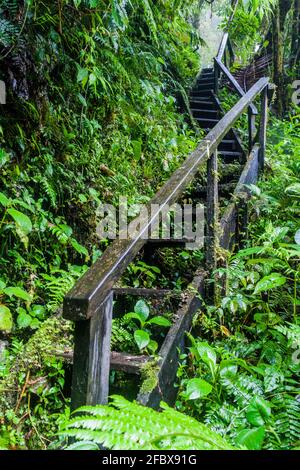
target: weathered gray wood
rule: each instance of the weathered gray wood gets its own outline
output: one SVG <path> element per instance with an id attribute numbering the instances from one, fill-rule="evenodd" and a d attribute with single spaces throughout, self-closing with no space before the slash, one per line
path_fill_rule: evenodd
<path id="1" fill-rule="evenodd" d="M 130 374 L 139 375 L 141 372 L 141 368 L 145 365 L 151 360 L 151 356 L 137 356 L 125 353 L 115 352 L 111 352 L 111 369 L 125 372 Z"/>
<path id="2" fill-rule="evenodd" d="M 257 183 L 258 177 L 258 158 L 259 146 L 255 145 L 251 153 L 242 173 L 233 196 L 235 200 L 227 208 L 220 221 L 221 230 L 220 239 L 220 246 L 225 249 L 230 249 L 237 242 L 236 237 L 237 233 L 238 213 L 238 203 L 239 194 L 245 192 L 245 185 Z"/>
<path id="3" fill-rule="evenodd" d="M 259 142 L 260 146 L 259 155 L 259 169 L 262 173 L 264 171 L 265 161 L 266 144 L 267 138 L 267 134 L 268 112 L 268 87 L 267 87 L 263 90 L 262 94 L 261 103 L 261 119 L 260 123 Z"/>
<path id="4" fill-rule="evenodd" d="M 97 314 L 90 319 L 78 322 L 75 325 L 74 365 L 73 370 L 72 389 L 71 406 L 73 410 L 83 405 L 90 405 L 103 404 L 107 403 L 109 391 L 110 351 L 111 330 L 112 322 L 113 296 L 112 291 L 101 306 Z"/>
<path id="5" fill-rule="evenodd" d="M 196 274 L 190 288 L 185 293 L 185 298 L 175 315 L 177 319 L 170 329 L 158 354 L 160 359 L 158 363 L 159 369 L 157 373 L 157 384 L 153 389 L 146 392 L 140 392 L 137 399 L 141 404 L 155 408 L 159 407 L 160 401 L 165 401 L 171 404 L 175 400 L 177 391 L 174 386 L 179 360 L 179 356 L 185 347 L 186 332 L 190 330 L 193 318 L 195 314 L 202 305 L 202 296 L 204 293 L 204 286 L 207 273 L 203 271 L 199 270 Z"/>
<path id="6" fill-rule="evenodd" d="M 241 152 L 243 155 L 243 163 L 247 162 L 246 161 L 246 154 L 243 147 L 241 139 L 237 131 L 233 128 L 231 130 L 237 143 L 237 151 Z M 215 103 L 223 115 L 225 114 L 224 110 L 220 101 L 218 97 L 215 93 L 212 93 L 212 99 Z"/>
<path id="7" fill-rule="evenodd" d="M 178 295 L 176 292 L 169 289 L 158 289 L 136 288 L 113 288 L 114 296 L 115 296 L 119 297 L 128 295 L 129 296 L 148 297 L 155 298 L 162 298 L 170 296 L 174 296 Z"/>
<path id="8" fill-rule="evenodd" d="M 225 52 L 227 45 L 229 36 L 227 32 L 223 34 L 223 36 L 220 44 L 217 56 L 217 59 L 221 61 L 222 60 L 225 53 Z"/>
<path id="9" fill-rule="evenodd" d="M 208 272 L 214 271 L 217 267 L 217 242 L 218 236 L 217 232 L 218 228 L 218 218 L 219 212 L 218 207 L 219 203 L 218 188 L 218 158 L 217 151 L 215 151 L 207 162 L 207 221 L 206 244 L 206 268 Z"/>
<path id="10" fill-rule="evenodd" d="M 204 164 L 212 153 L 216 151 L 220 143 L 241 115 L 255 98 L 268 85 L 268 79 L 262 77 L 219 122 L 186 160 L 182 166 L 176 171 L 155 196 L 149 204 L 159 204 L 156 211 L 148 218 L 135 239 L 116 239 L 102 256 L 85 274 L 66 297 L 64 303 L 64 317 L 76 321 L 89 318 L 98 313 L 101 304 L 113 287 L 115 282 L 145 244 L 145 236 L 153 223 L 166 206 L 173 204 L 199 171 L 199 167 Z"/>
<path id="11" fill-rule="evenodd" d="M 215 60 L 217 63 L 220 69 L 231 83 L 241 97 L 245 96 L 245 92 L 241 87 L 235 78 L 227 68 L 222 62 L 222 61 L 217 58 Z M 257 115 L 258 111 L 255 105 L 251 103 L 249 103 L 249 107 L 251 108 L 252 114 Z"/>
<path id="12" fill-rule="evenodd" d="M 214 58 L 214 93 L 217 94 L 218 94 L 219 90 L 219 70 L 218 63 Z"/>
<path id="13" fill-rule="evenodd" d="M 151 356 L 138 356 L 120 352 L 112 351 L 110 355 L 110 370 L 122 371 L 130 374 L 139 375 L 141 371 L 141 368 L 151 360 Z M 64 359 L 67 363 L 73 364 L 74 359 L 74 355 L 73 350 L 55 354 L 55 356 Z"/>
<path id="14" fill-rule="evenodd" d="M 250 153 L 253 147 L 256 131 L 255 120 L 256 122 L 256 115 L 254 114 L 253 113 L 251 108 L 249 108 L 248 111 L 248 149 Z"/>

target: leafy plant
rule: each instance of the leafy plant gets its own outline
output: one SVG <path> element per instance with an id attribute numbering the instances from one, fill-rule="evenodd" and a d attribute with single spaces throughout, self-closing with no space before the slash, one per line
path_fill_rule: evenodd
<path id="1" fill-rule="evenodd" d="M 68 446 L 68 450 L 98 450 L 100 445 L 110 449 L 149 450 L 182 450 L 186 449 L 209 450 L 229 450 L 234 448 L 224 439 L 204 425 L 189 417 L 177 412 L 163 403 L 160 405 L 163 411 L 159 412 L 128 401 L 119 396 L 113 396 L 111 406 L 83 407 L 78 410 L 80 415 L 71 419 L 60 433 L 65 437 L 75 438 L 77 442 Z"/>
<path id="2" fill-rule="evenodd" d="M 162 316 L 155 316 L 148 319 L 150 314 L 150 310 L 147 304 L 143 300 L 139 300 L 136 304 L 134 308 L 134 312 L 127 313 L 124 317 L 124 321 L 129 321 L 133 320 L 138 322 L 140 326 L 140 329 L 135 329 L 134 334 L 134 338 L 137 345 L 140 351 L 146 350 L 152 353 L 155 353 L 158 347 L 158 343 L 151 338 L 151 333 L 149 329 L 152 325 L 162 327 L 168 327 L 172 324 L 168 319 Z"/>

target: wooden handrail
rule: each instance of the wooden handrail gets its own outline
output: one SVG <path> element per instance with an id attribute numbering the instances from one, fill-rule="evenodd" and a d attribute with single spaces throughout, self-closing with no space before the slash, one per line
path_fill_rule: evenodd
<path id="1" fill-rule="evenodd" d="M 218 53 L 216 57 L 219 61 L 222 61 L 227 45 L 229 37 L 229 35 L 227 32 L 223 35 L 219 48 Z"/>
<path id="2" fill-rule="evenodd" d="M 245 92 L 241 87 L 235 78 L 221 60 L 218 57 L 214 59 L 218 66 L 224 74 L 228 79 L 240 96 L 243 97 L 245 94 Z M 250 106 L 253 115 L 258 115 L 258 111 L 255 105 L 251 103 Z"/>
<path id="3" fill-rule="evenodd" d="M 176 170 L 171 177 L 148 204 L 158 204 L 159 206 L 145 222 L 135 239 L 117 239 L 106 249 L 102 257 L 91 267 L 66 296 L 64 302 L 64 317 L 74 321 L 86 320 L 92 318 L 102 309 L 102 305 L 110 294 L 115 283 L 121 276 L 128 265 L 135 257 L 146 242 L 145 235 L 153 223 L 166 206 L 175 203 L 199 170 L 200 166 L 204 164 L 217 149 L 222 140 L 242 114 L 262 91 L 267 87 L 269 82 L 269 78 L 261 78 L 218 123 L 199 144 L 197 148 L 186 160 L 181 167 Z"/>

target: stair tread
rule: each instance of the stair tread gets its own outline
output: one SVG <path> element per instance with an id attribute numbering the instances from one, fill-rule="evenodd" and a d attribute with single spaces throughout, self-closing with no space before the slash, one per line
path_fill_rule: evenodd
<path id="1" fill-rule="evenodd" d="M 213 113 L 217 114 L 219 111 L 216 109 L 212 109 L 196 108 L 191 108 L 191 112 L 192 111 L 207 113 Z"/>
<path id="2" fill-rule="evenodd" d="M 242 152 L 236 151 L 232 151 L 222 150 L 217 152 L 220 153 L 218 154 L 225 155 L 233 156 L 238 155 L 238 156 L 242 155 Z"/>
<path id="3" fill-rule="evenodd" d="M 204 121 L 217 122 L 219 122 L 219 119 L 207 118 L 196 118 L 198 117 L 194 118 L 197 119 L 195 120 L 200 122 Z"/>

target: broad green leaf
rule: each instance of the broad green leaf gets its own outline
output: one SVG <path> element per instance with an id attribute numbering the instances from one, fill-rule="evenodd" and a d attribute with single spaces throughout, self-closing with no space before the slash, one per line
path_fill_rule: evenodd
<path id="1" fill-rule="evenodd" d="M 22 299 L 26 301 L 31 301 L 32 299 L 31 295 L 20 287 L 9 287 L 4 289 L 4 293 L 10 297 L 17 297 Z"/>
<path id="2" fill-rule="evenodd" d="M 6 287 L 6 283 L 1 279 L 0 280 L 0 291 L 4 289 Z"/>
<path id="3" fill-rule="evenodd" d="M 187 384 L 185 395 L 189 400 L 193 400 L 205 397 L 211 393 L 212 389 L 212 385 L 206 381 L 202 379 L 198 378 L 194 378 L 194 379 L 189 380 Z"/>
<path id="4" fill-rule="evenodd" d="M 85 247 L 78 243 L 75 239 L 71 239 L 71 244 L 74 249 L 80 254 L 85 255 L 83 256 L 88 257 L 89 255 L 88 251 Z"/>
<path id="5" fill-rule="evenodd" d="M 13 322 L 11 313 L 9 309 L 9 308 L 4 305 L 0 305 L 0 331 L 4 331 L 8 333 L 12 330 Z"/>
<path id="6" fill-rule="evenodd" d="M 285 277 L 278 273 L 273 273 L 268 276 L 265 277 L 258 282 L 255 289 L 254 293 L 255 295 L 262 292 L 266 292 L 267 291 L 281 286 L 285 284 L 286 282 L 286 277 Z"/>
<path id="7" fill-rule="evenodd" d="M 38 329 L 40 327 L 41 323 L 37 318 L 33 318 L 31 321 L 30 326 L 31 329 Z"/>
<path id="8" fill-rule="evenodd" d="M 18 309 L 19 314 L 18 315 L 17 320 L 17 324 L 19 328 L 24 329 L 22 328 L 26 328 L 31 325 L 32 320 L 31 316 L 23 309 Z"/>
<path id="9" fill-rule="evenodd" d="M 246 417 L 249 423 L 256 427 L 263 426 L 265 425 L 266 419 L 270 417 L 271 413 L 271 409 L 268 402 L 260 397 L 256 397 L 251 400 L 251 401 L 249 405 L 246 410 Z"/>
<path id="10" fill-rule="evenodd" d="M 43 318 L 43 317 L 45 314 L 45 307 L 42 305 L 33 305 L 35 306 L 31 306 L 31 310 L 30 312 L 32 316 L 39 317 Z"/>
<path id="11" fill-rule="evenodd" d="M 196 348 L 200 358 L 209 366 L 211 365 L 215 366 L 216 364 L 217 357 L 215 352 L 213 348 L 206 342 L 197 342 L 196 344 Z"/>
<path id="12" fill-rule="evenodd" d="M 222 360 L 219 366 L 220 376 L 225 376 L 229 374 L 231 375 L 235 375 L 236 374 L 238 370 L 238 365 L 237 367 L 236 361 L 229 359 L 227 360 Z"/>
<path id="13" fill-rule="evenodd" d="M 150 310 L 147 304 L 144 300 L 139 300 L 136 304 L 135 303 L 134 312 L 137 313 L 143 317 L 144 321 L 149 317 Z"/>
<path id="14" fill-rule="evenodd" d="M 79 68 L 77 75 L 77 82 L 80 83 L 81 81 L 82 86 L 86 86 L 85 85 L 87 82 L 89 75 L 89 71 L 85 68 Z"/>
<path id="15" fill-rule="evenodd" d="M 252 450 L 261 450 L 263 443 L 265 435 L 265 428 L 263 427 L 258 427 L 260 428 L 249 429 L 245 429 L 240 432 L 237 436 L 236 439 L 236 443 L 243 446 L 247 447 L 247 449 Z"/>
<path id="16" fill-rule="evenodd" d="M 123 316 L 124 320 L 130 320 L 134 319 L 139 321 L 141 325 L 143 325 L 145 321 L 143 315 L 134 312 L 130 312 Z"/>
<path id="17" fill-rule="evenodd" d="M 150 342 L 150 337 L 148 333 L 146 331 L 142 330 L 137 330 L 134 332 L 134 336 L 137 346 L 138 344 L 139 349 L 141 350 L 147 347 Z"/>
<path id="18" fill-rule="evenodd" d="M 149 324 L 154 324 L 165 327 L 169 327 L 171 324 L 171 322 L 167 319 L 165 317 L 159 316 L 157 316 L 152 318 L 146 323 Z"/>
<path id="19" fill-rule="evenodd" d="M 11 200 L 9 198 L 8 199 L 4 193 L 0 192 L 0 204 L 5 207 L 6 207 L 10 204 Z"/>
<path id="20" fill-rule="evenodd" d="M 11 208 L 6 211 L 11 215 L 15 222 L 20 228 L 25 235 L 29 234 L 32 230 L 32 225 L 31 221 L 28 216 L 21 212 L 15 209 Z"/>
<path id="21" fill-rule="evenodd" d="M 156 341 L 152 340 L 151 339 L 147 347 L 147 349 L 154 355 L 158 348 L 158 343 Z"/>

